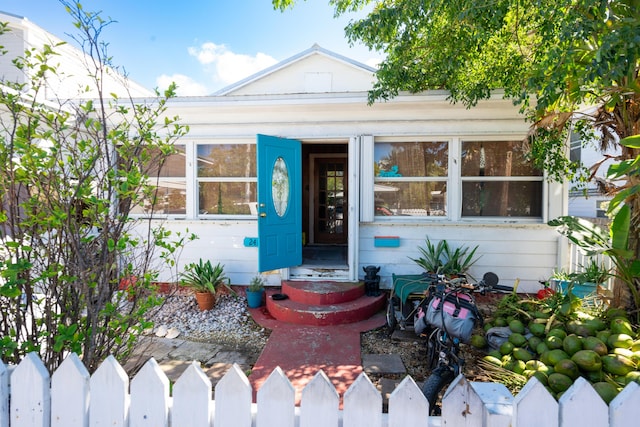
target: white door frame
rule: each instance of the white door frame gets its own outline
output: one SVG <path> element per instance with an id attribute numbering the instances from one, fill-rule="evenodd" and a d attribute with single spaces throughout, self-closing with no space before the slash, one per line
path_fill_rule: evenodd
<path id="1" fill-rule="evenodd" d="M 361 137 L 356 136 L 349 138 L 348 149 L 348 210 L 349 214 L 348 221 L 348 250 L 347 257 L 349 269 L 349 280 L 354 281 L 358 280 L 359 260 L 359 237 L 360 199 L 360 181 L 361 173 L 360 166 L 361 144 Z"/>

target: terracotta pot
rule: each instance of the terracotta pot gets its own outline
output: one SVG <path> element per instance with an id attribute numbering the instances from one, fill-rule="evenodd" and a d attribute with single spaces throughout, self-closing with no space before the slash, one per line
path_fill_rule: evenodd
<path id="1" fill-rule="evenodd" d="M 208 292 L 196 292 L 195 295 L 198 306 L 201 311 L 211 310 L 214 306 L 216 301 L 216 295 L 212 293 Z"/>
<path id="2" fill-rule="evenodd" d="M 122 291 L 126 291 L 127 295 L 127 301 L 134 301 L 137 292 L 136 290 L 137 276 L 128 276 L 120 279 L 119 285 L 118 289 Z"/>
<path id="3" fill-rule="evenodd" d="M 153 284 L 159 294 L 163 294 L 166 295 L 171 293 L 175 291 L 177 286 L 173 283 L 167 282 L 154 282 Z"/>

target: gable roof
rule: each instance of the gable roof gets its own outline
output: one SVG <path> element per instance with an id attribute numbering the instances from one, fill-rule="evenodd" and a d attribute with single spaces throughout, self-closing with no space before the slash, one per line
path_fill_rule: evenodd
<path id="1" fill-rule="evenodd" d="M 220 90 L 212 96 L 285 94 L 302 93 L 357 92 L 370 90 L 375 80 L 375 68 L 369 66 L 323 48 L 315 44 L 310 48 L 289 58 Z"/>

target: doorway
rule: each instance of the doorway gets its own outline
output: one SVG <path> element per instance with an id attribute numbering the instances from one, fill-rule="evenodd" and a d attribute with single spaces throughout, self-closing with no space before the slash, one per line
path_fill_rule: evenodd
<path id="1" fill-rule="evenodd" d="M 349 241 L 348 219 L 348 143 L 339 144 L 334 143 L 326 144 L 319 143 L 309 144 L 303 144 L 303 200 L 303 227 L 306 237 L 303 249 L 303 266 L 327 269 L 348 270 L 347 250 Z"/>
<path id="2" fill-rule="evenodd" d="M 347 199 L 347 177 L 346 170 L 347 166 L 346 157 L 315 157 L 314 162 L 314 198 L 313 202 L 314 210 L 313 214 L 314 238 L 314 244 L 332 244 L 343 245 L 347 243 L 348 232 L 347 211 L 344 204 Z"/>

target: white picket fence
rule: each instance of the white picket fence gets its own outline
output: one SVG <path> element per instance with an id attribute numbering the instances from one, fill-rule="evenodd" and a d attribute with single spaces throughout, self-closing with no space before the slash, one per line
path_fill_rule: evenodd
<path id="1" fill-rule="evenodd" d="M 457 377 L 444 395 L 441 417 L 428 417 L 428 403 L 411 377 L 406 377 L 390 395 L 387 414 L 382 412 L 382 396 L 363 372 L 345 393 L 341 410 L 339 395 L 322 370 L 303 388 L 299 407 L 295 405 L 295 389 L 279 368 L 275 369 L 257 392 L 256 403 L 252 403 L 253 392 L 248 379 L 238 366 L 234 365 L 215 386 L 215 400 L 212 400 L 212 384 L 196 363 L 192 364 L 175 383 L 171 389 L 169 381 L 156 362 L 151 358 L 131 381 L 115 359 L 111 356 L 90 376 L 76 355 L 70 355 L 51 377 L 38 357 L 31 353 L 18 365 L 10 369 L 0 362 L 0 427 L 99 426 L 214 427 L 399 427 L 452 426 L 505 427 L 634 426 L 640 423 L 640 385 L 631 383 L 607 406 L 587 381 L 579 379 L 557 402 L 536 379 L 531 379 L 515 398 L 502 384 L 469 382 L 462 376 Z"/>

